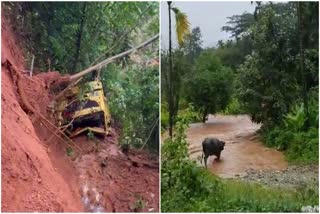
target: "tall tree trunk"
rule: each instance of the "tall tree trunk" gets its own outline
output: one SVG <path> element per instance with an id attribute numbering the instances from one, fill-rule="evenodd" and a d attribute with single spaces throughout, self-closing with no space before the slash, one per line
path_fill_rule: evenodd
<path id="1" fill-rule="evenodd" d="M 208 114 L 208 107 L 205 107 L 205 109 L 203 113 L 202 122 L 205 123 L 206 122 L 206 118 Z"/>
<path id="2" fill-rule="evenodd" d="M 305 71 L 304 70 L 304 63 L 305 59 L 304 54 L 304 43 L 306 40 L 305 35 L 306 37 L 306 29 L 304 5 L 307 2 L 298 2 L 298 21 L 299 27 L 298 25 L 299 31 L 299 38 L 300 58 L 300 74 L 302 78 L 302 94 L 304 105 L 306 112 L 306 120 L 304 129 L 305 128 L 306 130 L 309 124 L 309 115 L 308 98 L 307 79 L 307 75 Z"/>
<path id="3" fill-rule="evenodd" d="M 169 109 L 169 135 L 171 139 L 173 135 L 172 133 L 174 120 L 174 112 L 173 93 L 173 85 L 172 74 L 173 70 L 172 61 L 172 44 L 171 25 L 171 1 L 168 1 L 167 4 L 168 4 L 169 22 L 169 97 L 168 101 Z"/>
<path id="4" fill-rule="evenodd" d="M 72 72 L 75 72 L 77 64 L 79 60 L 81 47 L 81 42 L 84 26 L 86 10 L 86 2 L 84 2 L 83 5 L 82 11 L 82 15 L 80 21 L 80 26 L 76 36 L 76 51 L 74 59 L 74 62 L 72 68 Z"/>

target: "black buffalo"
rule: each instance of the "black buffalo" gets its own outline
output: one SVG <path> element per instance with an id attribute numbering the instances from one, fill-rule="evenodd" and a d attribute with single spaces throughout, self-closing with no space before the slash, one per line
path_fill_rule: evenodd
<path id="1" fill-rule="evenodd" d="M 219 160 L 220 159 L 221 151 L 224 150 L 225 142 L 219 140 L 215 138 L 205 138 L 202 143 L 203 151 L 201 161 L 201 163 L 203 158 L 204 160 L 205 166 L 207 169 L 207 160 L 209 156 L 213 155 L 217 156 L 217 160 Z"/>

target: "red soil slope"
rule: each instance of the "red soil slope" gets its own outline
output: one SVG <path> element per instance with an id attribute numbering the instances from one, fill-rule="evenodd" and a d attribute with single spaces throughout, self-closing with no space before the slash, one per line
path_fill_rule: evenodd
<path id="1" fill-rule="evenodd" d="M 2 202 L 1 207 L 3 212 L 19 212 L 68 211 L 83 211 L 84 209 L 80 199 L 78 188 L 74 187 L 66 182 L 65 176 L 61 173 L 63 170 L 56 166 L 54 160 L 50 159 L 46 148 L 41 142 L 29 117 L 19 105 L 20 97 L 7 69 L 2 65 L 1 74 L 1 87 L 2 91 L 1 98 L 2 115 L 1 113 L 2 139 L 1 147 L 2 179 Z M 24 60 L 21 49 L 15 40 L 9 26 L 2 16 L 2 41 L 1 62 L 8 60 L 19 69 L 24 69 Z M 23 78 L 22 85 L 29 86 L 24 88 L 35 109 L 40 110 L 40 106 L 49 101 L 45 88 L 45 80 L 36 77 L 31 79 Z"/>
<path id="2" fill-rule="evenodd" d="M 45 211 L 68 212 L 82 212 L 86 211 L 95 212 L 101 211 L 108 212 L 131 212 L 135 211 L 152 212 L 159 212 L 159 177 L 158 158 L 150 156 L 147 152 L 131 150 L 125 155 L 118 147 L 116 138 L 100 140 L 96 139 L 92 141 L 83 136 L 73 140 L 83 151 L 74 150 L 75 155 L 71 157 L 66 156 L 66 146 L 57 138 L 51 138 L 52 134 L 36 115 L 28 111 L 22 98 L 29 102 L 29 109 L 40 113 L 48 118 L 47 106 L 54 95 L 50 95 L 48 91 L 49 86 L 56 80 L 61 80 L 61 76 L 56 72 L 41 73 L 30 78 L 23 72 L 24 66 L 24 60 L 22 52 L 11 31 L 9 26 L 2 18 L 2 64 L 1 79 L 2 133 L 2 154 L 2 212 L 41 212 Z M 8 66 L 9 62 L 13 65 Z"/>

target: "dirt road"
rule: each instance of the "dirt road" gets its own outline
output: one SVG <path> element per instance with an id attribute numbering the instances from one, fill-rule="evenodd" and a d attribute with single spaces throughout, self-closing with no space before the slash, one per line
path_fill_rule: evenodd
<path id="1" fill-rule="evenodd" d="M 202 151 L 202 140 L 207 137 L 215 137 L 226 142 L 226 146 L 221 156 L 221 160 L 218 162 L 214 160 L 215 156 L 211 156 L 208 160 L 208 168 L 214 173 L 225 178 L 239 176 L 246 174 L 246 171 L 251 170 L 271 170 L 273 171 L 286 169 L 288 165 L 284 158 L 284 155 L 279 151 L 266 147 L 260 142 L 259 137 L 255 132 L 260 128 L 259 124 L 252 123 L 250 119 L 247 115 L 232 116 L 218 115 L 216 116 L 210 115 L 207 122 L 205 124 L 201 123 L 197 123 L 191 124 L 190 128 L 187 131 L 187 139 L 189 143 L 190 158 L 196 160 L 200 163 Z"/>

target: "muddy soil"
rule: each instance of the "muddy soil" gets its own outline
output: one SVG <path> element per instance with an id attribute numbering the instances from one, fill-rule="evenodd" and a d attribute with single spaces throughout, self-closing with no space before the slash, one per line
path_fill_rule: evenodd
<path id="1" fill-rule="evenodd" d="M 36 77 L 29 79 L 27 74 L 23 72 L 25 60 L 23 56 L 23 50 L 10 29 L 11 28 L 2 15 L 1 26 L 2 39 L 1 44 L 1 87 L 2 91 L 1 96 L 1 135 L 2 139 L 1 146 L 1 211 L 6 212 L 70 212 L 83 211 L 84 209 L 80 199 L 80 194 L 77 188 L 69 184 L 77 181 L 67 174 L 60 173 L 62 168 L 69 169 L 70 165 L 67 161 L 59 166 L 55 164 L 61 159 L 57 158 L 52 159 L 48 154 L 45 145 L 38 135 L 35 127 L 32 123 L 35 115 L 29 113 L 23 108 L 21 98 L 18 87 L 17 76 L 21 77 L 19 84 L 26 97 L 30 102 L 29 104 L 37 111 L 42 112 L 49 98 L 44 82 L 40 79 Z M 19 73 L 13 75 L 4 64 L 9 60 Z M 42 124 L 38 120 L 39 127 Z"/>
<path id="2" fill-rule="evenodd" d="M 90 140 L 85 136 L 81 136 L 74 139 L 77 143 L 84 151 L 83 153 L 74 157 L 74 164 L 80 179 L 80 183 L 81 199 L 86 208 L 86 211 L 93 212 L 159 212 L 159 164 L 157 156 L 153 156 L 144 151 L 130 149 L 128 153 L 123 153 L 119 148 L 118 144 L 107 139 L 95 138 Z"/>
<path id="3" fill-rule="evenodd" d="M 226 146 L 222 152 L 220 161 L 216 161 L 214 156 L 208 157 L 208 169 L 217 175 L 223 178 L 233 178 L 257 182 L 268 185 L 281 185 L 294 186 L 298 185 L 302 182 L 309 182 L 318 183 L 318 166 L 289 166 L 281 152 L 263 145 L 256 131 L 260 128 L 260 124 L 253 123 L 247 115 L 230 116 L 222 115 L 210 115 L 206 123 L 193 123 L 187 131 L 187 139 L 189 143 L 189 152 L 191 159 L 195 160 L 201 165 L 202 146 L 201 144 L 204 138 L 209 137 L 215 137 L 226 142 Z"/>

